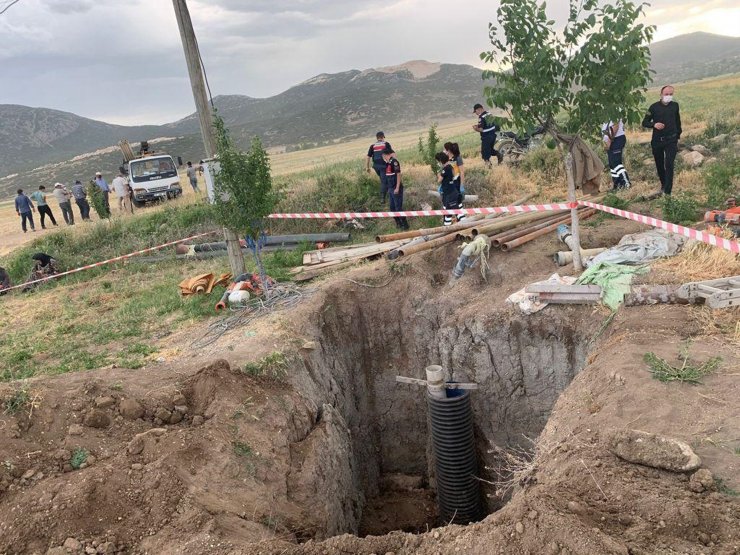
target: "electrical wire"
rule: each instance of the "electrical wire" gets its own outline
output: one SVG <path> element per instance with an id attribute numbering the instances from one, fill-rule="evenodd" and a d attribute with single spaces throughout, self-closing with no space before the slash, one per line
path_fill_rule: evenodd
<path id="1" fill-rule="evenodd" d="M 9 4 L 8 4 L 0 10 L 0 15 L 4 14 L 7 10 L 15 4 L 19 2 L 21 0 L 11 0 Z"/>

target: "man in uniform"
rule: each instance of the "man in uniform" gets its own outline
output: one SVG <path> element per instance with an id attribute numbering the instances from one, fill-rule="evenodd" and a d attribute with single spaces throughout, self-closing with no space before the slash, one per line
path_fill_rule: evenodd
<path id="1" fill-rule="evenodd" d="M 653 128 L 651 146 L 661 187 L 660 194 L 671 195 L 672 190 L 675 158 L 677 154 L 678 144 L 682 131 L 679 109 L 679 105 L 673 99 L 674 87 L 667 85 L 661 89 L 661 99 L 650 106 L 642 123 L 643 127 Z"/>
<path id="2" fill-rule="evenodd" d="M 486 111 L 480 103 L 474 105 L 473 111 L 478 117 L 478 123 L 473 125 L 473 129 L 481 134 L 481 154 L 487 168 L 491 168 L 492 165 L 490 159 L 492 155 L 496 156 L 499 164 L 501 164 L 503 157 L 502 153 L 496 151 L 494 147 L 496 140 L 496 134 L 499 129 L 494 120 L 493 115 Z"/>
<path id="3" fill-rule="evenodd" d="M 386 194 L 389 188 L 385 182 L 386 163 L 384 161 L 383 153 L 386 149 L 393 151 L 390 143 L 385 140 L 384 132 L 380 131 L 376 133 L 376 142 L 371 145 L 368 150 L 366 162 L 366 171 L 370 173 L 370 166 L 371 162 L 376 173 L 380 179 L 380 193 L 381 201 L 385 203 Z"/>
<path id="4" fill-rule="evenodd" d="M 390 199 L 390 212 L 399 212 L 403 210 L 403 190 L 401 170 L 400 164 L 393 154 L 395 154 L 390 145 L 382 151 L 382 158 L 385 164 L 384 175 L 386 185 Z M 396 225 L 399 229 L 405 230 L 409 229 L 409 225 L 405 216 L 394 217 Z"/>

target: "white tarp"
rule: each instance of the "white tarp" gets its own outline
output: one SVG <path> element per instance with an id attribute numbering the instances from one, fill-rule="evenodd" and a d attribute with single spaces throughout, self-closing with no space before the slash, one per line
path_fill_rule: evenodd
<path id="1" fill-rule="evenodd" d="M 682 236 L 659 229 L 655 229 L 635 234 L 626 235 L 619 241 L 618 245 L 587 259 L 584 264 L 589 267 L 603 261 L 615 264 L 641 264 L 661 258 L 673 256 L 679 252 L 687 239 Z"/>

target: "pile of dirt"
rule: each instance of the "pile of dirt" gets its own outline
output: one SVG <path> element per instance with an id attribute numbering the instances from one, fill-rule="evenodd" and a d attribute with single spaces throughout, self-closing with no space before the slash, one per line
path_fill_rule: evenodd
<path id="1" fill-rule="evenodd" d="M 380 288 L 388 280 L 384 262 L 327 281 L 302 306 L 254 325 L 249 334 L 235 329 L 204 350 L 184 349 L 192 334 L 175 334 L 187 356 L 138 370 L 107 369 L 0 385 L 0 397 L 10 409 L 0 416 L 0 552 L 31 554 L 92 553 L 293 553 L 298 554 L 369 553 L 736 553 L 740 544 L 740 507 L 732 493 L 740 488 L 736 368 L 739 355 L 718 338 L 694 338 L 692 356 L 722 355 L 723 366 L 697 386 L 657 382 L 641 359 L 646 351 L 674 359 L 682 341 L 698 333 L 687 306 L 625 308 L 603 333 L 600 329 L 609 314 L 590 307 L 552 307 L 526 318 L 504 303 L 504 297 L 526 283 L 553 273 L 545 254 L 493 255 L 493 275 L 486 283 L 474 271 L 452 286 L 447 280 L 456 252 L 450 249 L 396 265 L 394 280 Z M 434 468 L 427 431 L 423 390 L 395 383 L 395 375 L 422 377 L 425 365 L 441 363 L 450 378 L 479 383 L 472 397 L 477 445 L 489 517 L 467 526 L 446 526 L 436 520 Z M 664 455 L 628 463 L 622 444 L 643 443 L 641 431 L 683 441 L 698 457 L 689 473 L 666 470 Z M 538 435 L 536 457 L 507 468 L 505 453 L 530 447 Z M 286 364 L 278 371 L 267 371 L 261 358 L 278 350 Z M 502 479 L 517 484 L 511 497 L 500 492 Z M 594 230 L 595 242 L 612 232 Z"/>

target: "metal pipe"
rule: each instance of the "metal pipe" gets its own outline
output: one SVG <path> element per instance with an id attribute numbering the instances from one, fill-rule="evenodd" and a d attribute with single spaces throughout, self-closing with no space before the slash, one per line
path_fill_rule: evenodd
<path id="1" fill-rule="evenodd" d="M 438 233 L 446 233 L 469 228 L 475 225 L 477 220 L 471 218 L 470 220 L 451 225 L 452 226 L 439 226 L 431 228 L 427 228 L 407 231 L 384 235 L 376 236 L 375 241 L 381 243 L 417 237 L 431 235 Z"/>
<path id="2" fill-rule="evenodd" d="M 571 264 L 573 260 L 573 255 L 572 251 L 558 251 L 553 257 L 555 263 L 559 266 L 565 266 Z M 581 249 L 581 256 L 584 261 L 588 257 L 596 255 L 608 249 L 606 248 L 593 248 L 591 249 Z"/>
<path id="3" fill-rule="evenodd" d="M 508 232 L 499 234 L 491 238 L 492 246 L 497 247 L 504 243 L 548 226 L 554 223 L 561 223 L 569 218 L 568 214 L 558 215 L 544 220 L 536 222 Z"/>
<path id="4" fill-rule="evenodd" d="M 455 241 L 458 238 L 454 232 L 442 236 L 436 239 L 428 241 L 424 243 L 410 246 L 408 245 L 401 246 L 398 250 L 400 256 L 408 256 L 415 253 L 427 250 Z"/>
<path id="5" fill-rule="evenodd" d="M 501 249 L 507 251 L 555 230 L 560 223 L 554 223 L 546 227 L 505 243 L 501 244 Z M 590 209 L 582 213 L 578 212 L 578 217 L 583 220 L 584 220 L 592 216 L 597 212 L 593 209 Z"/>
<path id="6" fill-rule="evenodd" d="M 553 213 L 543 212 L 533 212 L 530 213 L 510 215 L 495 222 L 489 222 L 484 220 L 480 225 L 473 228 L 473 235 L 484 234 L 488 235 L 490 232 L 502 229 L 511 228 L 527 223 L 553 217 Z"/>

